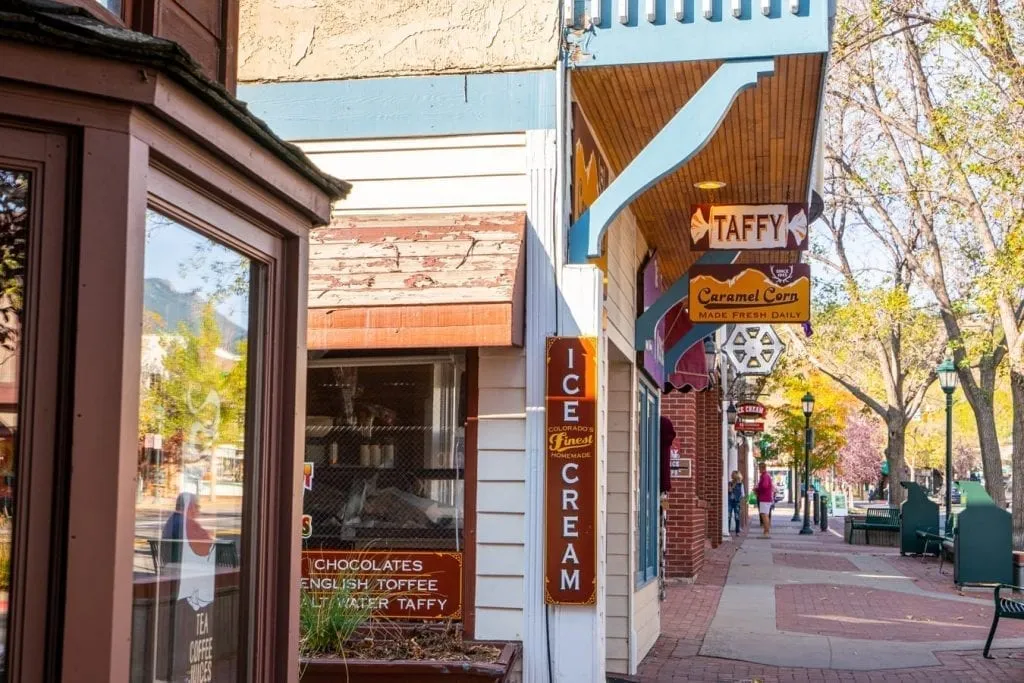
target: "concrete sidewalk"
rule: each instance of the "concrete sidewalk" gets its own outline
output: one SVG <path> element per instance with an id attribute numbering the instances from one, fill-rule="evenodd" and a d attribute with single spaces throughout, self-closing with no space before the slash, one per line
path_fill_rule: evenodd
<path id="1" fill-rule="evenodd" d="M 799 536 L 800 524 L 790 521 L 793 507 L 776 509 L 772 539 L 761 538 L 759 528 L 710 552 L 711 568 L 692 586 L 672 586 L 662 610 L 663 636 L 640 668 L 642 681 L 718 680 L 1011 681 L 1024 681 L 1024 622 L 1002 621 L 995 643 L 995 661 L 980 656 L 992 617 L 991 590 L 961 593 L 953 587 L 949 567 L 939 576 L 937 560 L 901 557 L 897 549 L 846 545 L 839 533 L 816 531 L 812 536 Z"/>

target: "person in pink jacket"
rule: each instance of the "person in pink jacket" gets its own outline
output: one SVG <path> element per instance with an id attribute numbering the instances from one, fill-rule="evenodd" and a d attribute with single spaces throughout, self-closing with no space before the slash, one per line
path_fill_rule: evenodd
<path id="1" fill-rule="evenodd" d="M 766 463 L 761 462 L 759 467 L 760 471 L 760 476 L 755 490 L 757 497 L 763 537 L 770 538 L 771 525 L 770 516 L 771 509 L 774 502 L 774 487 L 772 479 L 768 472 Z"/>

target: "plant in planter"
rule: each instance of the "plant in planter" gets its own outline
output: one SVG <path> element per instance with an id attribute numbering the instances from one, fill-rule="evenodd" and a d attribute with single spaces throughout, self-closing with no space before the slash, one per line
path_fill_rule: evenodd
<path id="1" fill-rule="evenodd" d="M 354 683 L 449 682 L 456 681 L 497 683 L 506 680 L 519 654 L 519 644 L 463 641 L 460 624 L 450 622 L 440 625 L 401 622 L 373 615 L 373 607 L 385 596 L 377 594 L 356 576 L 337 576 L 330 591 L 311 591 L 304 587 L 300 592 L 300 680 L 304 683 Z"/>

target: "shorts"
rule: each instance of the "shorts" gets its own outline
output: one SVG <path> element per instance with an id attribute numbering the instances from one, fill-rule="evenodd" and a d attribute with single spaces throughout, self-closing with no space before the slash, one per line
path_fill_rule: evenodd
<path id="1" fill-rule="evenodd" d="M 770 514 L 773 504 L 769 502 L 759 502 L 759 513 L 765 515 Z"/>

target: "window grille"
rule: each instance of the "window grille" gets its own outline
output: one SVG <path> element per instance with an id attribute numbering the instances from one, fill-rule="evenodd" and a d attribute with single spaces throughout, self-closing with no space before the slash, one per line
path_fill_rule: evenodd
<path id="1" fill-rule="evenodd" d="M 312 464 L 312 474 L 304 493 L 304 514 L 310 516 L 311 528 L 304 530 L 305 549 L 342 550 L 462 550 L 464 541 L 465 363 L 461 356 L 383 359 L 338 359 L 310 361 L 307 382 L 306 462 Z"/>

